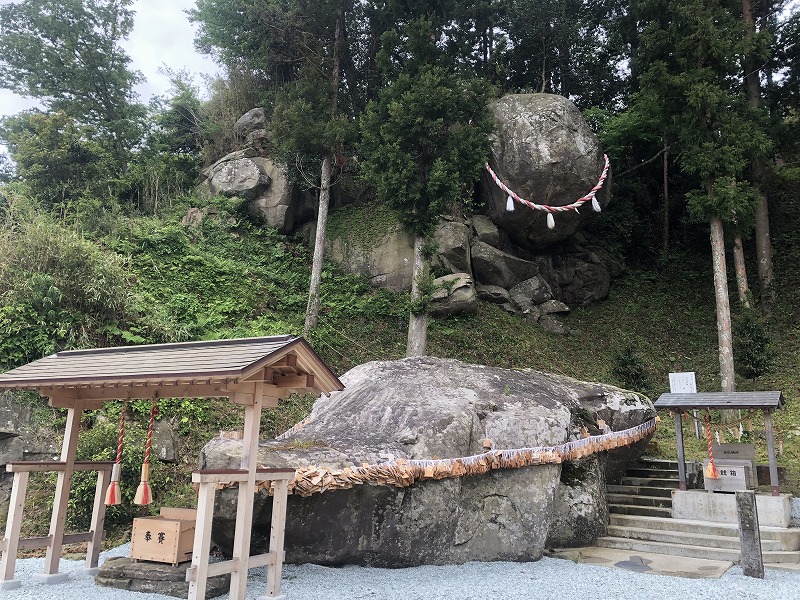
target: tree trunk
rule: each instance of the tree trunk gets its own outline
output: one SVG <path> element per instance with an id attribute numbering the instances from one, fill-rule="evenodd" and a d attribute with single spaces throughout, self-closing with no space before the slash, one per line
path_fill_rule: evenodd
<path id="1" fill-rule="evenodd" d="M 321 170 L 321 180 L 314 250 L 304 331 L 304 337 L 308 337 L 309 333 L 317 327 L 320 301 L 320 287 L 324 256 L 326 229 L 330 198 L 330 184 L 332 175 L 333 157 L 331 153 L 323 158 Z M 337 17 L 334 45 L 333 67 L 331 77 L 332 94 L 331 99 L 332 116 L 336 115 L 338 108 L 338 90 L 340 82 L 341 60 L 341 53 L 340 49 L 344 20 L 344 3 L 340 1 Z"/>
<path id="2" fill-rule="evenodd" d="M 409 321 L 406 356 L 409 357 L 426 355 L 427 343 L 427 330 L 428 318 L 427 311 L 417 315 L 413 309 L 410 314 Z M 411 295 L 412 305 L 422 299 L 423 291 L 423 285 L 428 276 L 428 267 L 427 262 L 423 256 L 422 248 L 424 243 L 424 237 L 418 234 L 415 238 L 412 288 Z"/>
<path id="3" fill-rule="evenodd" d="M 314 250 L 308 300 L 304 330 L 304 337 L 308 336 L 311 330 L 316 329 L 318 322 L 321 277 L 324 257 L 326 231 L 330 194 L 330 185 L 332 169 L 332 155 L 327 155 L 323 160 L 321 172 L 321 182 Z"/>
<path id="4" fill-rule="evenodd" d="M 758 157 L 753 159 L 751 166 L 752 184 L 759 196 L 755 217 L 755 237 L 761 300 L 768 314 L 775 300 L 774 277 L 772 259 L 768 204 L 764 182 L 765 165 L 763 158 Z M 760 106 L 761 99 L 759 69 L 753 57 L 749 55 L 745 57 L 745 79 L 748 99 L 750 107 L 756 109 Z M 751 0 L 742 0 L 742 15 L 745 31 L 744 36 L 746 40 L 754 36 L 755 32 L 755 23 L 753 18 Z"/>
<path id="5" fill-rule="evenodd" d="M 741 234 L 737 232 L 734 238 L 734 242 L 733 255 L 739 301 L 743 307 L 750 308 L 750 296 L 746 270 L 744 252 Z"/>
<path id="6" fill-rule="evenodd" d="M 727 280 L 727 273 L 724 246 L 724 234 L 722 221 L 720 217 L 714 216 L 710 220 L 712 258 L 717 318 L 718 342 L 719 359 L 722 391 L 729 392 L 735 391 L 735 385 L 730 308 Z"/>
<path id="7" fill-rule="evenodd" d="M 668 164 L 668 158 L 669 148 L 666 142 L 665 136 L 663 155 L 663 165 L 662 169 L 663 175 L 663 195 L 662 218 L 662 255 L 667 253 L 669 246 L 669 227 L 670 223 L 669 206 L 669 194 L 668 177 L 669 173 Z"/>

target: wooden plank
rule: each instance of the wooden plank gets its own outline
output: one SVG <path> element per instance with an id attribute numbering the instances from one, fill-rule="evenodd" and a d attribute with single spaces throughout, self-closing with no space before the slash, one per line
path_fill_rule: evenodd
<path id="1" fill-rule="evenodd" d="M 298 375 L 275 375 L 273 378 L 273 384 L 279 388 L 298 389 L 304 389 L 308 388 L 313 389 L 314 385 L 314 376 L 309 374 L 302 374 Z"/>
<path id="2" fill-rule="evenodd" d="M 166 519 L 196 521 L 197 517 L 197 510 L 189 508 L 165 507 L 160 507 L 159 516 Z"/>
<path id="3" fill-rule="evenodd" d="M 6 464 L 6 472 L 56 472 L 63 471 L 66 466 L 66 462 L 56 461 L 14 461 Z M 73 464 L 73 471 L 105 471 L 110 472 L 114 465 L 114 461 L 75 461 Z"/>
<path id="4" fill-rule="evenodd" d="M 58 573 L 64 534 L 64 528 L 68 506 L 72 476 L 74 469 L 75 455 L 82 411 L 70 408 L 68 412 L 64 439 L 61 452 L 60 461 L 65 463 L 64 469 L 58 472 L 56 484 L 54 501 L 49 532 L 53 542 L 48 546 L 45 558 L 44 573 L 49 576 Z"/>
<path id="5" fill-rule="evenodd" d="M 239 569 L 239 559 L 229 559 L 231 560 L 222 561 L 209 564 L 205 575 L 209 578 L 234 572 Z M 186 581 L 191 582 L 196 580 L 198 571 L 195 567 L 190 567 L 186 573 Z"/>
<path id="6" fill-rule="evenodd" d="M 96 486 L 90 530 L 91 537 L 88 541 L 85 565 L 86 569 L 93 569 L 98 566 L 99 556 L 103 534 L 105 511 L 106 507 L 104 502 L 107 488 L 110 482 L 110 472 L 101 469 L 98 473 Z"/>
<path id="7" fill-rule="evenodd" d="M 19 541 L 19 549 L 36 549 L 48 547 L 51 542 L 51 536 L 43 536 L 31 538 L 21 538 Z M 65 534 L 63 535 L 63 545 L 76 544 L 90 541 L 94 535 L 93 531 Z M 99 540 L 105 539 L 105 531 L 100 531 Z"/>
<path id="8" fill-rule="evenodd" d="M 29 472 L 18 472 L 14 475 L 4 538 L 5 546 L 0 563 L 0 581 L 8 581 L 13 580 L 19 543 L 19 537 L 22 523 L 27 486 L 29 476 Z"/>
<path id="9" fill-rule="evenodd" d="M 661 409 L 681 409 L 704 408 L 729 409 L 748 409 L 752 408 L 767 409 L 779 409 L 785 402 L 781 391 L 765 391 L 763 392 L 715 392 L 693 393 L 666 393 L 661 395 L 655 403 L 655 407 Z"/>
<path id="10" fill-rule="evenodd" d="M 240 469 L 218 469 L 214 470 L 207 470 L 195 471 L 191 474 L 193 483 L 229 483 L 246 481 L 249 475 L 248 471 Z M 289 480 L 294 479 L 295 469 L 289 468 L 266 468 L 266 469 L 256 469 L 256 481 L 276 480 L 285 479 Z"/>

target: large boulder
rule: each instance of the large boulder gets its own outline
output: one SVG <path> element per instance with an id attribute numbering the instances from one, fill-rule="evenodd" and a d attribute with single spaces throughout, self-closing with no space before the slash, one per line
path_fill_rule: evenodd
<path id="1" fill-rule="evenodd" d="M 557 375 L 471 365 L 448 359 L 425 357 L 360 365 L 341 377 L 347 389 L 316 401 L 309 422 L 286 439 L 260 443 L 259 463 L 272 467 L 319 465 L 337 469 L 395 458 L 420 459 L 464 457 L 484 452 L 486 443 L 499 450 L 559 444 L 580 436 L 583 428 L 597 434 L 595 420 L 601 418 L 615 431 L 641 423 L 655 415 L 648 399 L 608 385 L 584 382 Z M 536 560 L 541 556 L 557 515 L 569 515 L 578 510 L 573 502 L 557 499 L 561 485 L 575 486 L 561 480 L 562 465 L 548 464 L 435 481 L 423 481 L 406 488 L 372 485 L 289 498 L 286 537 L 287 561 L 332 565 L 351 564 L 400 567 L 423 564 L 461 563 L 474 560 Z M 231 549 L 237 499 L 235 489 L 218 493 L 212 540 L 226 552 Z M 200 466 L 211 469 L 239 467 L 243 442 L 220 437 L 205 445 Z M 263 492 L 255 497 L 253 552 L 263 552 L 268 544 L 271 502 Z M 622 463 L 637 457 L 645 442 L 598 455 L 601 462 L 615 454 Z M 597 477 L 575 479 L 574 484 L 594 489 L 596 502 L 605 502 Z M 582 502 L 588 495 L 574 494 Z"/>
<path id="2" fill-rule="evenodd" d="M 201 191 L 228 196 L 238 196 L 248 201 L 248 212 L 257 220 L 284 233 L 290 233 L 296 225 L 313 217 L 314 213 L 314 204 L 311 195 L 302 193 L 293 186 L 289 180 L 286 167 L 260 155 L 256 150 L 249 148 L 230 153 L 203 171 L 204 180 L 200 187 Z"/>
<path id="3" fill-rule="evenodd" d="M 468 314 L 473 315 L 477 313 L 477 293 L 471 276 L 467 273 L 456 273 L 435 279 L 433 283 L 432 305 L 429 311 L 430 316 L 439 317 Z"/>
<path id="4" fill-rule="evenodd" d="M 511 189 L 524 198 L 540 204 L 559 206 L 570 204 L 590 191 L 597 182 L 603 168 L 603 153 L 598 140 L 573 103 L 565 97 L 548 94 L 512 94 L 503 97 L 492 106 L 498 129 L 489 163 L 500 179 Z M 580 211 L 555 214 L 556 227 L 552 230 L 547 227 L 546 214 L 517 204 L 513 212 L 506 211 L 507 195 L 485 173 L 480 186 L 491 217 L 517 246 L 538 250 L 568 238 L 578 231 L 593 213 L 589 202 Z M 606 182 L 597 197 L 603 207 L 610 201 L 610 182 Z"/>
<path id="5" fill-rule="evenodd" d="M 538 273 L 538 268 L 535 263 L 521 259 L 514 255 L 506 253 L 484 242 L 475 241 L 470 249 L 474 275 L 477 282 L 484 285 L 494 285 L 508 289 L 524 280 L 531 278 Z"/>

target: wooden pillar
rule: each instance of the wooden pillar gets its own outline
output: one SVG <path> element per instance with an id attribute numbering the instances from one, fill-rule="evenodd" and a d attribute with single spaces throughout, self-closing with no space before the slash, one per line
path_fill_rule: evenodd
<path id="1" fill-rule="evenodd" d="M 91 537 L 88 543 L 86 558 L 84 566 L 80 571 L 84 574 L 94 576 L 98 571 L 99 556 L 103 534 L 105 511 L 106 507 L 104 502 L 107 488 L 109 487 L 111 470 L 101 469 L 98 472 L 96 488 L 93 506 L 92 518 L 90 528 Z"/>
<path id="2" fill-rule="evenodd" d="M 69 579 L 67 574 L 58 572 L 63 542 L 64 528 L 73 472 L 78 435 L 82 410 L 79 406 L 68 409 L 67 421 L 60 459 L 64 463 L 64 470 L 58 471 L 53 508 L 49 532 L 50 541 L 45 558 L 44 574 L 35 574 L 34 578 L 45 583 L 60 583 Z"/>
<path id="3" fill-rule="evenodd" d="M 208 574 L 213 514 L 216 488 L 217 483 L 207 483 L 199 482 L 197 516 L 194 540 L 193 544 L 192 569 L 196 572 L 196 576 L 190 580 L 188 600 L 205 600 Z"/>
<path id="4" fill-rule="evenodd" d="M 679 476 L 679 490 L 686 491 L 687 489 L 686 476 L 686 469 L 684 451 L 683 433 L 682 426 L 682 413 L 677 410 L 674 414 L 676 434 L 676 439 L 677 457 Z"/>
<path id="5" fill-rule="evenodd" d="M 236 521 L 232 555 L 237 564 L 237 568 L 231 575 L 231 582 L 229 596 L 229 600 L 244 600 L 246 591 L 254 504 L 256 470 L 257 466 L 260 423 L 263 399 L 263 383 L 256 383 L 253 404 L 245 407 L 245 417 L 241 463 L 241 469 L 247 471 L 248 475 L 247 480 L 239 483 L 237 504 Z"/>
<path id="6" fill-rule="evenodd" d="M 765 431 L 768 450 L 770 476 L 771 492 L 773 496 L 778 496 L 780 492 L 774 438 L 774 434 L 771 413 L 770 409 L 764 409 Z"/>
<path id="7" fill-rule="evenodd" d="M 14 574 L 25 501 L 29 472 L 23 471 L 14 473 L 9 509 L 4 538 L 5 545 L 0 562 L 0 590 L 9 590 L 21 586 L 21 581 L 14 579 Z"/>
<path id="8" fill-rule="evenodd" d="M 285 479 L 273 481 L 273 497 L 271 527 L 269 550 L 270 560 L 268 564 L 267 583 L 267 592 L 266 599 L 275 600 L 285 598 L 281 593 L 281 582 L 284 547 L 284 539 L 287 503 L 288 498 L 287 493 L 289 480 Z"/>

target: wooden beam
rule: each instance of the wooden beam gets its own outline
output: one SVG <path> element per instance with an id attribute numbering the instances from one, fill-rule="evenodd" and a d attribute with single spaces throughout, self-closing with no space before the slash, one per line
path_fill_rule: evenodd
<path id="1" fill-rule="evenodd" d="M 780 495 L 780 490 L 774 439 L 774 435 L 771 410 L 765 408 L 764 413 L 765 429 L 768 453 L 770 477 L 771 491 L 772 496 L 776 496 Z"/>
<path id="2" fill-rule="evenodd" d="M 205 383 L 172 385 L 168 383 L 160 385 L 148 384 L 121 384 L 117 386 L 62 388 L 58 387 L 41 387 L 36 390 L 40 395 L 50 398 L 50 405 L 54 407 L 67 408 L 82 408 L 92 410 L 102 406 L 102 401 L 126 399 L 191 398 L 229 397 L 236 393 L 253 393 L 254 382 L 242 383 Z M 275 393 L 280 391 L 277 387 L 267 384 L 264 389 L 268 393 Z"/>
<path id="3" fill-rule="evenodd" d="M 313 389 L 314 385 L 314 376 L 310 374 L 302 374 L 298 375 L 275 375 L 273 378 L 273 384 L 279 388 L 300 389 Z"/>
<path id="4" fill-rule="evenodd" d="M 239 559 L 232 559 L 209 564 L 206 570 L 206 577 L 209 578 L 234 572 L 239 569 Z M 185 580 L 191 582 L 196 580 L 198 575 L 198 571 L 197 567 L 191 567 L 187 569 Z"/>
<path id="5" fill-rule="evenodd" d="M 64 470 L 66 466 L 66 462 L 56 461 L 14 461 L 6 464 L 6 471 L 15 473 L 20 472 L 59 472 Z M 114 461 L 75 461 L 73 464 L 73 471 L 103 471 L 110 472 L 114 466 Z"/>
<path id="6" fill-rule="evenodd" d="M 271 557 L 274 557 L 274 562 L 267 571 L 267 598 L 281 598 L 281 582 L 284 545 L 284 539 L 287 503 L 288 484 L 287 480 L 276 481 L 273 487 L 273 494 L 272 513 L 269 548 Z"/>
<path id="7" fill-rule="evenodd" d="M 674 414 L 676 433 L 676 439 L 677 457 L 679 476 L 679 490 L 683 491 L 687 490 L 685 457 L 684 454 L 684 445 L 682 423 L 682 413 L 677 410 Z"/>

